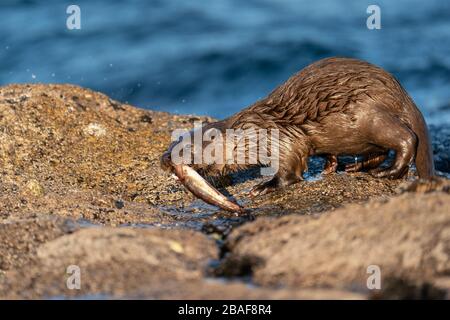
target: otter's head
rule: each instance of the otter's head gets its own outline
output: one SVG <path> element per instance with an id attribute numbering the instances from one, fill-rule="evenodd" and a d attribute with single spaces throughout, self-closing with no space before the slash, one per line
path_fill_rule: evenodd
<path id="1" fill-rule="evenodd" d="M 225 134 L 226 126 L 224 122 L 217 122 L 202 126 L 198 126 L 190 131 L 175 131 L 172 136 L 173 141 L 169 147 L 161 157 L 161 167 L 165 170 L 174 173 L 185 187 L 195 195 L 206 202 L 217 206 L 229 211 L 238 212 L 244 211 L 239 205 L 229 200 L 205 180 L 198 172 L 209 175 L 215 175 L 223 173 L 226 165 L 226 153 Z"/>
<path id="2" fill-rule="evenodd" d="M 225 123 L 221 122 L 217 122 L 207 124 L 203 126 L 197 126 L 193 129 L 189 131 L 181 130 L 174 131 L 172 138 L 172 142 L 163 154 L 161 158 L 161 167 L 166 171 L 172 171 L 174 165 L 184 164 L 201 173 L 208 176 L 213 176 L 225 173 L 226 161 L 226 131 Z"/>

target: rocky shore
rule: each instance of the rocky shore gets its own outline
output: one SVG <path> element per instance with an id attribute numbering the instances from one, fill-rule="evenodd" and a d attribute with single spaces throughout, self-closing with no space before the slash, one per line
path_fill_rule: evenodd
<path id="1" fill-rule="evenodd" d="M 280 192 L 250 200 L 246 195 L 250 187 L 261 179 L 253 172 L 232 175 L 224 187 L 250 209 L 255 217 L 252 221 L 217 209 L 196 199 L 159 167 L 159 157 L 169 143 L 172 129 L 192 127 L 194 120 L 215 121 L 206 117 L 177 115 L 141 109 L 112 100 L 105 95 L 72 85 L 11 85 L 0 88 L 0 159 L 1 163 L 0 202 L 0 298 L 139 298 L 280 299 L 450 298 L 450 184 L 447 178 L 450 171 L 450 136 L 448 127 L 431 127 L 436 167 L 442 176 L 434 182 L 413 182 L 413 172 L 404 180 L 375 179 L 365 173 L 348 174 L 340 173 L 324 177 L 313 172 L 322 162 L 315 160 L 309 180 Z M 81 289 L 70 290 L 67 285 L 67 268 L 72 265 L 80 267 Z M 381 289 L 368 290 L 368 267 L 376 265 L 380 269 Z"/>

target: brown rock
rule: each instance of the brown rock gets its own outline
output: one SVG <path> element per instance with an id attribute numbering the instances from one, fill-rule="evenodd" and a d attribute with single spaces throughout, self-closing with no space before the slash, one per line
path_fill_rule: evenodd
<path id="1" fill-rule="evenodd" d="M 215 273 L 238 278 L 230 283 L 229 278 L 211 279 L 204 272 L 210 261 L 218 259 L 216 241 L 220 244 L 233 227 L 248 221 L 207 205 L 196 199 L 159 167 L 159 157 L 169 143 L 172 130 L 191 127 L 195 120 L 213 121 L 208 117 L 182 116 L 140 109 L 115 101 L 100 93 L 70 85 L 11 85 L 0 88 L 0 236 L 0 297 L 112 297 L 172 298 L 360 298 L 367 295 L 353 291 L 364 286 L 365 269 L 360 269 L 371 260 L 382 264 L 383 275 L 397 276 L 386 289 L 392 297 L 428 291 L 411 283 L 411 277 L 432 282 L 431 287 L 447 288 L 444 274 L 447 267 L 446 221 L 448 210 L 448 195 L 432 190 L 448 191 L 448 180 L 418 183 L 415 189 L 430 193 L 418 196 L 410 194 L 382 204 L 396 194 L 401 180 L 375 179 L 364 173 L 331 175 L 303 182 L 269 195 L 250 200 L 247 196 L 248 188 L 263 179 L 252 173 L 240 173 L 217 182 L 249 207 L 258 220 L 233 232 L 229 242 L 233 252 Z M 66 288 L 67 265 L 79 263 L 82 271 L 82 289 L 73 291 Z M 253 286 L 248 286 L 239 276 L 254 271 Z M 375 198 L 379 200 L 366 205 L 341 208 L 349 203 L 363 203 Z M 208 237 L 185 228 L 204 231 Z M 111 228 L 129 225 L 134 229 Z M 276 290 L 271 286 L 285 284 Z M 446 154 L 443 146 L 439 154 Z"/>
<path id="2" fill-rule="evenodd" d="M 210 260 L 217 259 L 217 249 L 213 241 L 209 240 L 203 235 L 194 231 L 182 230 L 163 230 L 155 229 L 107 228 L 92 227 L 80 230 L 72 234 L 63 236 L 40 246 L 32 262 L 8 273 L 0 287 L 0 295 L 13 298 L 23 297 L 28 298 L 42 297 L 104 294 L 111 295 L 130 295 L 148 287 L 153 287 L 154 283 L 160 285 L 159 290 L 164 290 L 164 281 L 197 281 L 202 278 L 203 272 Z M 81 290 L 69 290 L 66 284 L 68 277 L 67 268 L 72 265 L 80 267 L 81 283 Z"/>
<path id="3" fill-rule="evenodd" d="M 232 250 L 228 259 L 254 261 L 252 270 L 254 281 L 261 285 L 285 285 L 291 287 L 318 287 L 351 288 L 366 291 L 367 269 L 370 264 L 380 266 L 383 286 L 391 279 L 403 279 L 414 284 L 427 282 L 450 272 L 450 194 L 436 192 L 428 194 L 405 194 L 387 201 L 373 201 L 363 205 L 350 205 L 320 217 L 289 216 L 276 219 L 263 218 L 245 225 L 233 231 L 228 240 L 228 247 Z"/>
<path id="4" fill-rule="evenodd" d="M 37 197 L 42 196 L 45 194 L 45 191 L 41 184 L 37 181 L 33 179 L 29 181 L 28 182 L 26 185 L 26 192 L 30 193 L 32 195 Z"/>
<path id="5" fill-rule="evenodd" d="M 38 246 L 46 242 L 57 238 L 63 235 L 74 231 L 78 227 L 69 220 L 55 217 L 41 217 L 37 218 L 23 219 L 15 221 L 7 221 L 0 224 L 0 270 L 5 271 L 21 267 L 36 256 Z"/>
<path id="6" fill-rule="evenodd" d="M 251 288 L 245 284 L 204 278 L 204 272 L 210 261 L 218 258 L 215 243 L 199 233 L 191 231 L 181 230 L 89 228 L 81 230 L 46 243 L 40 246 L 34 259 L 15 270 L 10 271 L 0 284 L 0 298 L 56 298 L 77 296 L 83 298 L 134 298 L 157 299 L 314 299 L 322 298 L 361 299 L 363 295 L 340 290 L 309 289 L 305 290 L 283 290 L 267 288 Z M 69 265 L 80 267 L 80 290 L 67 288 L 67 280 L 72 273 L 67 273 Z"/>
<path id="7" fill-rule="evenodd" d="M 190 127 L 189 116 L 179 116 L 161 112 L 147 111 L 117 102 L 100 93 L 70 85 L 11 85 L 0 88 L 0 163 L 2 170 L 0 202 L 0 219 L 11 216 L 26 217 L 38 212 L 88 219 L 102 223 L 114 225 L 125 223 L 172 223 L 176 220 L 155 207 L 188 204 L 193 198 L 166 173 L 159 169 L 159 156 L 169 142 L 171 131 L 176 128 Z M 110 204 L 113 198 L 135 203 L 119 213 Z"/>

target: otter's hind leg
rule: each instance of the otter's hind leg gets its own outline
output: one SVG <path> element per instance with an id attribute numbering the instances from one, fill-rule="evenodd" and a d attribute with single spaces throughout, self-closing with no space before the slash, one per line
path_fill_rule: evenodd
<path id="1" fill-rule="evenodd" d="M 370 142 L 385 149 L 390 149 L 394 150 L 396 154 L 394 163 L 388 168 L 377 168 L 369 171 L 373 176 L 377 177 L 400 178 L 408 172 L 409 166 L 413 161 L 415 155 L 417 143 L 417 137 L 410 129 L 397 118 L 392 116 L 385 111 L 380 111 L 376 113 L 370 121 L 366 123 L 369 129 L 368 136 Z"/>
<path id="2" fill-rule="evenodd" d="M 338 160 L 336 155 L 328 155 L 326 158 L 326 163 L 324 168 L 322 172 L 322 174 L 326 175 L 328 174 L 335 173 L 338 167 Z"/>
<path id="3" fill-rule="evenodd" d="M 349 164 L 345 166 L 345 172 L 357 172 L 363 170 L 374 169 L 376 168 L 384 162 L 387 157 L 387 153 L 378 153 L 374 154 L 371 154 L 365 159 L 361 162 L 358 162 L 353 164 Z"/>

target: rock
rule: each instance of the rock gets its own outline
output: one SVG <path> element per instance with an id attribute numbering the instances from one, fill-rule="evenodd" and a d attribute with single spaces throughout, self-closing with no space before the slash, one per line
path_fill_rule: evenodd
<path id="1" fill-rule="evenodd" d="M 288 213 L 293 214 L 314 214 L 324 212 L 338 208 L 347 203 L 363 202 L 378 197 L 383 198 L 394 195 L 398 187 L 403 181 L 401 180 L 375 179 L 366 173 L 362 173 L 348 174 L 340 172 L 340 173 L 322 176 L 312 181 L 304 181 L 279 191 L 259 197 L 255 198 L 251 205 L 257 208 L 255 215 L 284 215 Z"/>
<path id="2" fill-rule="evenodd" d="M 43 196 L 45 193 L 44 189 L 41 184 L 37 181 L 33 179 L 29 181 L 28 182 L 26 185 L 26 191 L 30 193 L 32 195 L 37 197 L 39 196 Z"/>
<path id="3" fill-rule="evenodd" d="M 131 297 L 141 299 L 174 299 L 223 300 L 246 300 L 251 299 L 255 300 L 292 299 L 305 299 L 309 300 L 316 299 L 343 299 L 347 300 L 364 299 L 364 295 L 357 293 L 348 291 L 328 289 L 300 289 L 296 290 L 288 289 L 264 288 L 252 286 L 240 282 L 209 279 L 207 280 L 177 282 L 169 279 L 161 283 L 153 283 L 153 285 L 142 289 Z"/>
<path id="4" fill-rule="evenodd" d="M 411 181 L 409 181 L 399 186 L 398 191 L 399 193 L 408 192 L 417 192 L 424 193 L 429 192 L 440 191 L 450 193 L 450 180 L 445 178 L 439 177 L 434 177 L 430 179 L 418 179 Z"/>
<path id="5" fill-rule="evenodd" d="M 212 280 L 205 280 L 203 273 L 210 261 L 218 258 L 218 252 L 214 242 L 197 232 L 182 230 L 90 228 L 76 231 L 72 234 L 62 236 L 40 246 L 34 259 L 18 268 L 9 272 L 5 278 L 0 281 L 0 298 L 56 298 L 60 297 L 103 298 L 189 299 L 249 299 L 287 298 L 310 299 L 324 298 L 362 299 L 363 295 L 340 290 L 311 289 L 305 290 L 279 290 L 267 288 L 251 288 L 241 283 Z M 69 266 L 79 267 L 80 275 L 80 289 L 69 289 L 66 282 L 72 273 L 66 273 Z"/>
<path id="6" fill-rule="evenodd" d="M 252 289 L 244 284 L 203 279 L 203 271 L 211 259 L 217 259 L 217 250 L 213 242 L 198 233 L 190 231 L 127 229 L 94 228 L 82 230 L 46 243 L 39 248 L 36 259 L 31 263 L 11 272 L 0 284 L 0 298 L 53 298 L 77 296 L 83 298 L 124 298 L 179 299 L 194 298 L 198 299 L 225 298 L 231 299 L 292 298 L 314 299 L 327 297 L 332 298 L 358 299 L 363 298 L 360 294 L 336 290 L 281 290 L 258 288 Z M 80 290 L 71 290 L 66 286 L 69 275 L 66 271 L 68 266 L 80 266 Z"/>
<path id="7" fill-rule="evenodd" d="M 83 127 L 83 132 L 85 135 L 97 137 L 101 137 L 106 135 L 106 130 L 102 125 L 95 123 L 90 123 L 89 125 L 84 128 Z"/>
<path id="8" fill-rule="evenodd" d="M 277 219 L 264 218 L 235 229 L 228 238 L 227 245 L 230 251 L 228 259 L 254 261 L 250 269 L 254 282 L 260 285 L 298 287 L 326 287 L 367 291 L 366 282 L 368 277 L 367 268 L 371 265 L 379 266 L 381 270 L 381 282 L 383 287 L 393 279 L 399 279 L 413 285 L 431 282 L 437 277 L 450 274 L 450 194 L 436 192 L 426 194 L 404 194 L 386 201 L 373 201 L 363 205 L 350 205 L 328 214 L 317 217 L 297 216 L 288 216 Z M 226 274 L 237 270 L 224 270 Z M 233 266 L 240 266 L 234 262 Z"/>
<path id="9" fill-rule="evenodd" d="M 2 174 L 0 200 L 0 217 L 32 215 L 36 210 L 77 219 L 88 219 L 96 223 L 115 225 L 125 224 L 176 225 L 189 225 L 201 230 L 202 224 L 218 217 L 232 224 L 244 222 L 224 212 L 197 200 L 178 183 L 170 178 L 169 174 L 159 169 L 159 157 L 169 143 L 172 129 L 190 128 L 195 121 L 211 122 L 215 119 L 204 117 L 171 115 L 167 113 L 143 110 L 114 101 L 102 94 L 72 85 L 11 85 L 0 88 L 0 126 L 5 129 L 1 132 L 0 147 Z M 250 187 L 263 179 L 256 176 L 240 173 L 226 189 L 248 207 L 256 208 L 256 215 L 312 214 L 334 209 L 351 202 L 363 202 L 374 197 L 392 196 L 401 181 L 375 179 L 364 173 L 331 175 L 326 177 L 319 176 L 276 193 L 249 201 L 247 192 Z M 448 137 L 442 129 L 431 129 L 438 143 L 437 159 L 442 159 L 450 153 L 447 144 Z M 32 188 L 39 197 L 20 193 L 17 189 L 25 188 L 29 181 L 37 181 L 40 187 Z M 125 207 L 114 205 L 114 199 L 121 199 Z"/>
<path id="10" fill-rule="evenodd" d="M 0 270 L 3 271 L 13 270 L 22 266 L 34 258 L 37 252 L 37 247 L 46 242 L 57 238 L 65 234 L 71 233 L 77 228 L 75 224 L 69 220 L 56 217 L 46 216 L 45 217 L 8 221 L 0 224 Z"/>
<path id="11" fill-rule="evenodd" d="M 150 286 L 155 282 L 161 285 L 166 280 L 188 281 L 201 279 L 203 270 L 211 259 L 217 259 L 217 249 L 213 241 L 209 240 L 202 234 L 186 230 L 172 230 L 117 228 L 94 228 L 80 229 L 72 234 L 65 235 L 43 244 L 38 248 L 36 256 L 33 262 L 9 273 L 0 289 L 2 295 L 10 297 L 47 297 L 67 295 L 81 295 L 104 294 L 116 295 L 131 294 L 136 290 Z M 69 276 L 66 272 L 67 267 L 72 265 L 79 266 L 81 273 L 81 290 L 69 290 L 65 282 Z M 163 285 L 158 289 L 163 290 Z"/>
<path id="12" fill-rule="evenodd" d="M 15 216 L 25 217 L 37 211 L 78 218 L 85 218 L 112 225 L 124 223 L 174 223 L 179 222 L 157 208 L 191 203 L 193 197 L 184 191 L 183 187 L 170 179 L 170 175 L 159 169 L 159 156 L 170 142 L 171 129 L 190 127 L 189 116 L 171 115 L 167 113 L 143 110 L 111 100 L 105 95 L 72 85 L 11 85 L 0 88 L 0 163 L 2 170 L 0 212 L 0 218 Z M 111 198 L 121 199 L 128 207 L 118 214 L 116 206 L 111 206 Z M 20 189 L 28 191 L 21 194 Z"/>
<path id="13" fill-rule="evenodd" d="M 365 276 L 360 269 L 364 259 L 363 250 L 375 247 L 375 253 L 368 256 L 383 264 L 383 272 L 394 277 L 382 295 L 392 296 L 427 292 L 431 296 L 449 289 L 439 270 L 445 269 L 445 243 L 439 247 L 445 224 L 438 226 L 437 220 L 447 221 L 435 211 L 443 210 L 448 201 L 448 179 L 405 184 L 414 174 L 403 180 L 376 179 L 365 173 L 320 175 L 323 161 L 318 158 L 311 160 L 307 180 L 270 195 L 249 199 L 247 193 L 251 186 L 263 180 L 254 169 L 215 181 L 252 211 L 256 221 L 228 213 L 197 200 L 160 168 L 159 157 L 169 144 L 173 129 L 190 128 L 196 121 L 213 122 L 213 118 L 188 115 L 184 116 L 141 109 L 115 101 L 100 93 L 70 85 L 37 85 L 0 86 L 0 245 L 0 297 L 63 297 L 212 298 L 367 298 L 367 291 L 355 291 Z M 446 127 L 431 127 L 437 167 L 441 172 L 448 172 L 449 136 Z M 81 290 L 68 290 L 65 285 L 67 265 L 80 264 L 84 281 Z M 224 241 L 231 247 L 231 252 L 223 262 L 221 257 Z M 417 273 L 422 282 L 413 284 L 409 277 Z M 397 197 L 403 191 L 427 192 L 420 195 L 413 193 Z M 252 272 L 254 282 L 249 286 L 246 280 Z M 333 274 L 342 265 L 342 274 Z M 431 281 L 429 291 L 423 281 Z M 427 221 L 422 212 L 431 213 Z M 416 273 L 415 264 L 424 269 Z M 395 263 L 403 267 L 391 270 Z M 410 237 L 420 237 L 414 244 Z M 389 254 L 381 259 L 383 249 Z M 405 237 L 404 243 L 397 238 L 401 235 Z M 399 263 L 397 254 L 405 258 Z M 349 203 L 361 203 L 354 207 Z"/>

